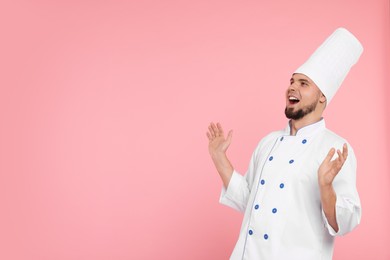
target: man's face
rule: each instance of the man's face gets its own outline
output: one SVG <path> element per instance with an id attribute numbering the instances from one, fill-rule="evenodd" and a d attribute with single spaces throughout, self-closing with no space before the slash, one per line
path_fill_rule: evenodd
<path id="1" fill-rule="evenodd" d="M 299 120 L 308 114 L 312 113 L 316 108 L 322 95 L 321 91 L 311 79 L 302 74 L 294 74 L 290 80 L 290 85 L 286 92 L 286 103 L 285 114 L 287 118 L 295 120 Z"/>

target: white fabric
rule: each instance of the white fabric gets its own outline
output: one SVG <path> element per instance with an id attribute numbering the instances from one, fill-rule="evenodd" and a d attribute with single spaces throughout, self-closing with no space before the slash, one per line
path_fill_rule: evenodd
<path id="1" fill-rule="evenodd" d="M 285 130 L 271 133 L 260 142 L 253 154 L 247 173 L 243 176 L 234 171 L 227 190 L 223 188 L 221 193 L 220 202 L 235 209 L 245 213 L 239 237 L 230 259 L 235 260 L 243 259 L 252 260 L 328 260 L 332 259 L 334 236 L 346 234 L 359 224 L 361 216 L 360 200 L 356 188 L 356 160 L 352 147 L 348 144 L 349 154 L 343 167 L 332 183 L 337 194 L 336 215 L 339 231 L 336 233 L 329 224 L 321 208 L 319 189 L 317 179 L 317 169 L 331 148 L 341 149 L 346 141 L 332 132 L 326 129 L 324 119 L 317 123 L 310 125 L 299 130 L 296 136 L 290 136 L 290 130 L 289 125 Z M 266 233 L 269 239 L 263 238 Z"/>
<path id="2" fill-rule="evenodd" d="M 357 62 L 363 51 L 363 47 L 356 37 L 354 35 L 344 28 L 339 28 L 323 42 L 321 46 L 314 52 L 306 62 L 295 71 L 295 73 L 300 73 L 305 75 L 311 79 L 320 89 L 327 99 L 328 105 L 335 94 L 350 70 L 353 65 Z"/>

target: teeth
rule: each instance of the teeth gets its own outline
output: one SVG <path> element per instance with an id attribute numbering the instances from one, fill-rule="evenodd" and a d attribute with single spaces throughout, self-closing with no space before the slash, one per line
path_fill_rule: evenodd
<path id="1" fill-rule="evenodd" d="M 295 97 L 289 97 L 289 100 L 299 100 Z"/>

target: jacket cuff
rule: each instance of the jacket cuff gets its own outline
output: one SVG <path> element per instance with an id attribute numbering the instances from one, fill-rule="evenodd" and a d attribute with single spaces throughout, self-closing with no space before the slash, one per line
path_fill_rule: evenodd
<path id="1" fill-rule="evenodd" d="M 338 236 L 343 235 L 351 231 L 360 223 L 360 219 L 361 215 L 360 207 L 357 206 L 352 202 L 339 196 L 336 196 L 336 203 L 335 208 L 336 216 L 336 220 L 338 227 L 337 233 L 330 225 L 322 208 L 322 215 L 325 225 L 328 230 L 329 234 L 333 236 Z"/>
<path id="2" fill-rule="evenodd" d="M 243 176 L 234 170 L 230 180 L 227 188 L 223 187 L 221 192 L 219 201 L 220 203 L 230 207 L 234 208 L 239 211 L 243 211 L 245 209 L 246 205 L 242 204 L 240 200 L 236 200 L 242 196 L 242 192 L 241 188 L 243 183 L 245 180 Z"/>

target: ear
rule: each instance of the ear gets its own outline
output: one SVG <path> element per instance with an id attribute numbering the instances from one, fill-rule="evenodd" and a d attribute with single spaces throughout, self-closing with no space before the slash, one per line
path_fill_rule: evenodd
<path id="1" fill-rule="evenodd" d="M 319 100 L 320 103 L 326 103 L 327 100 L 324 94 L 322 92 Z"/>

